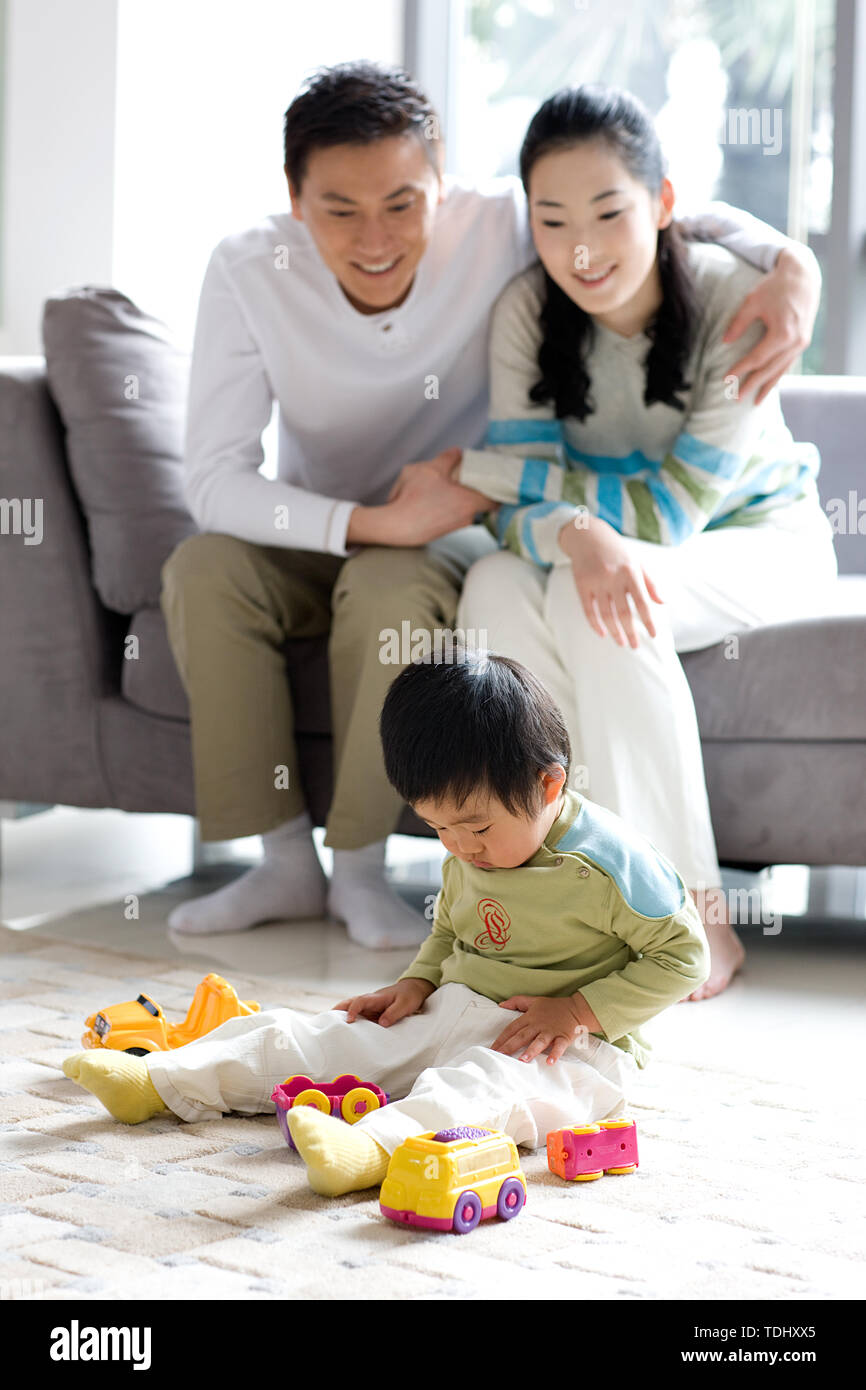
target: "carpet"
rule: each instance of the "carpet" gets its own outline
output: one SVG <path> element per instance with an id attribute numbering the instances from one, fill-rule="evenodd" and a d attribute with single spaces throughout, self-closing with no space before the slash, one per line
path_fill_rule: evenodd
<path id="1" fill-rule="evenodd" d="M 0 928 L 0 1297 L 8 1299 L 306 1300 L 655 1299 L 856 1299 L 866 1295 L 862 1091 L 851 1027 L 859 1027 L 861 987 L 844 988 L 852 974 L 844 957 L 836 985 L 823 987 L 819 955 L 809 978 L 794 973 L 778 988 L 782 957 L 775 941 L 718 1002 L 679 1005 L 662 1016 L 653 1062 L 642 1074 L 627 1112 L 638 1124 L 641 1164 L 636 1174 L 568 1185 L 547 1170 L 544 1152 L 521 1152 L 529 1202 L 517 1221 L 486 1222 L 468 1237 L 405 1230 L 379 1215 L 376 1190 L 328 1200 L 311 1192 L 301 1160 L 287 1149 L 273 1115 L 187 1124 L 170 1115 L 130 1128 L 112 1120 L 94 1098 L 63 1076 L 59 1064 L 78 1047 L 85 1016 L 98 1008 L 148 991 L 179 1021 L 204 970 L 196 960 L 163 959 Z M 278 977 L 258 978 L 226 972 L 242 997 L 316 1012 L 336 1002 Z M 814 1017 L 845 1024 L 838 1040 L 821 1025 L 796 1054 L 781 1020 L 807 1030 L 809 1007 Z M 755 990 L 765 990 L 759 1017 L 769 1022 L 757 1045 Z"/>

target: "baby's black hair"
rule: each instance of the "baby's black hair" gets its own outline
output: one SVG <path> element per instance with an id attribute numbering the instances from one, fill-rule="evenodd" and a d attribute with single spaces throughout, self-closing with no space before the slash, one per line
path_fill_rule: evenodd
<path id="1" fill-rule="evenodd" d="M 457 660 L 419 661 L 407 666 L 390 685 L 380 716 L 380 730 L 387 778 L 410 806 L 429 799 L 454 801 L 459 808 L 475 792 L 494 796 L 513 815 L 537 816 L 544 800 L 539 775 L 558 763 L 568 771 L 571 754 L 570 741 L 561 712 L 545 687 L 519 662 L 494 653 L 467 650 L 456 654 Z"/>

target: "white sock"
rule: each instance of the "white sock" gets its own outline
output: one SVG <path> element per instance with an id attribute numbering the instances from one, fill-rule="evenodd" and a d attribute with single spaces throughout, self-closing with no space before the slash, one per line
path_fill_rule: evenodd
<path id="1" fill-rule="evenodd" d="M 211 934 L 244 930 L 266 921 L 323 917 L 325 912 L 327 882 L 312 839 L 312 824 L 308 812 L 304 813 L 261 836 L 264 854 L 262 862 L 225 887 L 182 904 L 169 915 L 168 924 L 176 932 L 192 934 Z"/>
<path id="2" fill-rule="evenodd" d="M 401 899 L 387 882 L 385 875 L 385 840 L 354 850 L 334 850 L 331 882 L 327 900 L 327 909 L 330 915 L 345 922 L 350 938 L 357 943 L 370 949 L 396 949 L 417 946 L 429 935 L 430 927 L 424 918 Z"/>

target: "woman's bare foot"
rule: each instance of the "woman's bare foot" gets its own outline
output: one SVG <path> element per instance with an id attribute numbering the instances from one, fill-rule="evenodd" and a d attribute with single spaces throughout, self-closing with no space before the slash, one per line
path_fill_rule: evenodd
<path id="1" fill-rule="evenodd" d="M 745 952 L 741 942 L 728 921 L 724 890 L 718 889 L 691 893 L 701 913 L 711 953 L 711 973 L 707 980 L 681 1002 L 702 1000 L 723 992 L 744 962 Z"/>

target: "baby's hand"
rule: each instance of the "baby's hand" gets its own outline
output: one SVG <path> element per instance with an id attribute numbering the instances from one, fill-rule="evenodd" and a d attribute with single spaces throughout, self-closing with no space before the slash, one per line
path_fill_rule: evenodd
<path id="1" fill-rule="evenodd" d="M 500 1003 L 500 1007 L 520 1012 L 523 1016 L 507 1025 L 491 1046 L 491 1050 L 511 1055 L 519 1051 L 521 1061 L 528 1062 L 549 1048 L 548 1064 L 555 1063 L 563 1054 L 568 1046 L 588 1030 L 580 1021 L 575 1002 L 571 997 L 559 998 L 528 996 L 515 996 Z"/>
<path id="2" fill-rule="evenodd" d="M 417 978 L 408 978 L 377 991 L 345 1000 L 334 1006 L 334 1010 L 346 1010 L 347 1022 L 352 1024 L 359 1016 L 377 1022 L 383 1027 L 387 1027 L 405 1017 L 418 1012 L 435 987 L 427 981 Z"/>

